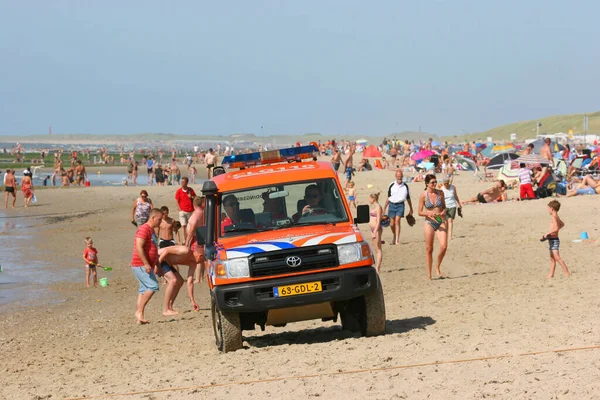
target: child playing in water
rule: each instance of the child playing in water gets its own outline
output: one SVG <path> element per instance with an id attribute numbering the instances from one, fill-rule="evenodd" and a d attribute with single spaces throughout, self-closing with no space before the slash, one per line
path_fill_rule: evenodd
<path id="1" fill-rule="evenodd" d="M 356 193 L 355 184 L 353 181 L 349 181 L 348 184 L 348 197 L 349 205 L 350 207 L 354 206 L 355 210 L 357 208 L 355 200 L 356 200 Z"/>
<path id="2" fill-rule="evenodd" d="M 553 200 L 548 203 L 548 211 L 551 216 L 549 231 L 541 239 L 541 241 L 549 240 L 550 260 L 550 272 L 547 278 L 553 278 L 555 270 L 556 262 L 560 264 L 567 277 L 569 277 L 570 273 L 565 263 L 560 256 L 559 251 L 560 241 L 558 235 L 559 230 L 563 228 L 565 224 L 557 215 L 561 205 L 557 200 Z"/>
<path id="3" fill-rule="evenodd" d="M 370 211 L 370 219 L 369 224 L 371 232 L 373 247 L 375 250 L 375 268 L 379 274 L 381 266 L 382 260 L 382 249 L 381 245 L 383 243 L 381 239 L 382 235 L 382 229 L 381 222 L 383 214 L 383 210 L 381 206 L 378 202 L 379 197 L 379 193 L 373 193 L 369 195 Z"/>
<path id="4" fill-rule="evenodd" d="M 94 275 L 93 276 L 93 281 L 94 287 L 97 287 L 97 274 L 96 267 L 99 266 L 98 261 L 98 251 L 93 246 L 93 241 L 90 237 L 86 237 L 85 240 L 86 248 L 84 249 L 83 256 L 86 266 L 86 287 L 90 287 L 90 274 Z"/>

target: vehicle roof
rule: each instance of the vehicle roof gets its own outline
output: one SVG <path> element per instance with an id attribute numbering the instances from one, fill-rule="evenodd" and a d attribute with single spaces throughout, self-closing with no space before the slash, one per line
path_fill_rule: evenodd
<path id="1" fill-rule="evenodd" d="M 212 178 L 213 182 L 217 185 L 219 192 L 225 192 L 238 190 L 248 188 L 274 185 L 282 183 L 316 179 L 333 178 L 337 176 L 330 162 L 321 162 L 309 161 L 307 162 L 283 163 L 268 165 L 263 165 L 225 173 Z"/>

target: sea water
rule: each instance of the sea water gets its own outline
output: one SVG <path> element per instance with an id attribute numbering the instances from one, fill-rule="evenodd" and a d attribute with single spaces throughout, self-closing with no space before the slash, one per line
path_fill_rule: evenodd
<path id="1" fill-rule="evenodd" d="M 56 260 L 40 261 L 30 261 L 26 259 L 28 254 L 35 250 L 32 233 L 34 228 L 39 233 L 40 227 L 31 227 L 24 224 L 12 221 L 10 217 L 5 217 L 4 210 L 0 214 L 0 264 L 2 268 L 0 275 L 0 312 L 3 305 L 10 303 L 18 303 L 24 305 L 31 305 L 48 296 L 50 283 L 73 281 L 76 277 L 78 271 L 50 268 Z"/>

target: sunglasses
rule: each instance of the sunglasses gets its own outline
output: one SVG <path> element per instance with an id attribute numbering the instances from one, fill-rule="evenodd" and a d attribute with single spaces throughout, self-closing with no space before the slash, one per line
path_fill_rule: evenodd
<path id="1" fill-rule="evenodd" d="M 430 181 L 429 184 L 437 184 L 437 181 Z"/>
<path id="2" fill-rule="evenodd" d="M 239 207 L 240 203 L 238 202 L 231 202 L 233 203 L 228 203 L 224 205 L 227 207 Z"/>

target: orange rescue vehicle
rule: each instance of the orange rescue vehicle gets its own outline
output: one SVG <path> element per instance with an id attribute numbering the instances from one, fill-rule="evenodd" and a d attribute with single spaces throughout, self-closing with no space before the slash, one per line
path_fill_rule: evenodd
<path id="1" fill-rule="evenodd" d="M 337 175 L 330 163 L 316 161 L 317 148 L 312 145 L 285 149 L 224 157 L 222 167 L 215 167 L 215 177 L 204 183 L 202 191 L 206 198 L 206 226 L 197 229 L 198 244 L 205 246 L 207 262 L 207 279 L 210 290 L 213 328 L 218 349 L 224 352 L 234 351 L 242 347 L 242 330 L 254 330 L 257 325 L 264 329 L 266 325 L 283 326 L 291 322 L 316 319 L 337 321 L 339 315 L 344 329 L 370 336 L 384 334 L 386 317 L 382 284 L 373 266 L 373 258 L 369 245 L 355 224 L 369 222 L 369 208 L 365 205 L 358 206 L 357 217 L 353 219 Z"/>

